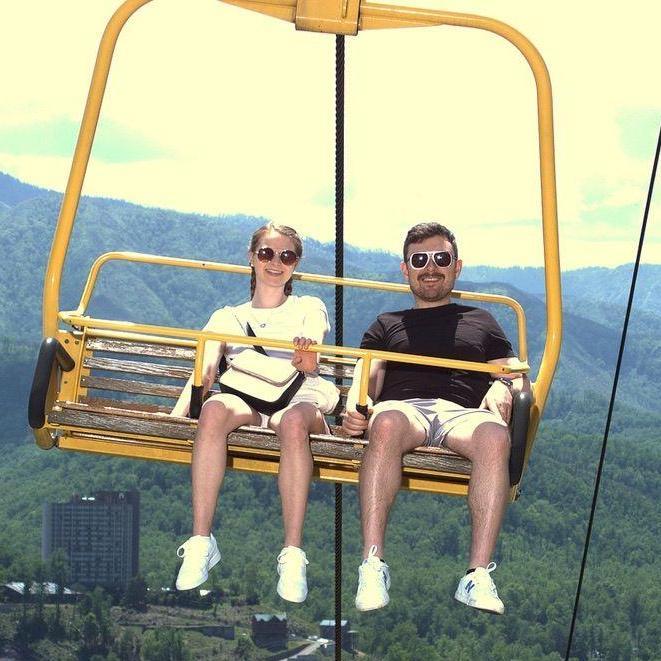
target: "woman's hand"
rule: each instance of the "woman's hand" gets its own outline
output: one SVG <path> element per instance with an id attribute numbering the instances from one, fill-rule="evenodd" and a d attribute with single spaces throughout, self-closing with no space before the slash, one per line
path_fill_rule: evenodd
<path id="1" fill-rule="evenodd" d="M 292 340 L 296 348 L 291 363 L 296 369 L 302 372 L 312 372 L 316 370 L 318 362 L 318 356 L 317 352 L 309 351 L 308 350 L 311 345 L 317 344 L 317 342 L 309 338 L 301 337 L 296 337 Z"/>

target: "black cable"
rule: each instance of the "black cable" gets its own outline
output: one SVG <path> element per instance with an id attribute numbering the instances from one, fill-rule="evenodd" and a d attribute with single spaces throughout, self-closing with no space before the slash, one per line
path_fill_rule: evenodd
<path id="1" fill-rule="evenodd" d="M 335 70 L 335 133 L 336 137 L 335 148 L 335 277 L 343 277 L 344 273 L 344 146 L 344 68 L 345 46 L 343 35 L 336 35 Z M 341 660 L 342 639 L 341 622 L 342 609 L 341 602 L 342 570 L 342 485 L 335 482 L 335 660 Z M 343 346 L 343 287 L 335 285 L 335 346 Z"/>
<path id="2" fill-rule="evenodd" d="M 634 296 L 635 288 L 652 197 L 661 147 L 661 127 L 660 127 L 650 182 L 634 267 L 625 317 L 609 406 L 599 461 L 587 531 L 576 594 L 572 618 L 565 656 L 565 661 L 568 661 L 571 650 L 587 558 L 604 462 L 613 410 L 615 401 L 621 365 L 625 346 L 630 315 Z"/>

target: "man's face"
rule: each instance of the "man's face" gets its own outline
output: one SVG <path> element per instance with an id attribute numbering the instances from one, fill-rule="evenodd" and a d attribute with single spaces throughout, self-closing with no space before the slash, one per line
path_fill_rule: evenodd
<path id="1" fill-rule="evenodd" d="M 461 260 L 454 260 L 454 253 L 450 242 L 442 236 L 434 236 L 417 243 L 410 244 L 407 250 L 407 261 L 401 263 L 400 267 L 405 278 L 409 283 L 411 290 L 416 301 L 416 307 L 431 307 L 450 303 L 450 294 L 460 273 L 462 264 Z M 439 267 L 430 254 L 426 265 L 420 269 L 413 268 L 410 263 L 410 257 L 414 252 L 447 251 L 453 256 L 453 262 L 448 267 Z"/>

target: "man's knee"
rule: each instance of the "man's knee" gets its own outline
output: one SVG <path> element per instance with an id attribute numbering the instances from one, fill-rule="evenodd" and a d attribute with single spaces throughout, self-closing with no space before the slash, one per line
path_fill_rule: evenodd
<path id="1" fill-rule="evenodd" d="M 474 435 L 474 439 L 480 447 L 483 452 L 495 455 L 499 458 L 509 458 L 511 446 L 511 440 L 508 427 L 503 424 L 493 422 L 486 422 L 478 426 L 475 430 Z"/>
<path id="2" fill-rule="evenodd" d="M 392 450 L 399 449 L 402 443 L 402 437 L 410 431 L 410 422 L 406 415 L 400 411 L 392 410 L 377 413 L 371 421 L 369 429 L 369 447 L 373 449 L 386 450 Z"/>

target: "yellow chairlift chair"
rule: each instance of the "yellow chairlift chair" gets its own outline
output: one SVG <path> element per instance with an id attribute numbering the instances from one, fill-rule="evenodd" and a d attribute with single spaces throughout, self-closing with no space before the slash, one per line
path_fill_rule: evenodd
<path id="1" fill-rule="evenodd" d="M 76 311 L 59 310 L 60 281 L 116 41 L 129 16 L 152 0 L 125 0 L 110 20 L 102 38 L 48 264 L 43 295 L 43 340 L 37 363 L 29 405 L 29 419 L 37 444 L 45 450 L 52 447 L 126 457 L 189 463 L 197 420 L 167 415 L 192 370 L 196 387 L 202 384 L 202 359 L 206 342 L 217 340 L 292 349 L 292 342 L 96 318 L 85 314 L 101 268 L 109 261 L 119 260 L 249 275 L 249 267 L 125 252 L 104 253 L 94 262 Z M 225 1 L 295 23 L 297 29 L 356 36 L 359 29 L 370 29 L 449 25 L 487 30 L 504 37 L 520 50 L 530 65 L 536 81 L 539 137 L 547 319 L 545 347 L 534 383 L 525 378 L 523 390 L 515 395 L 511 426 L 512 446 L 510 465 L 511 496 L 516 498 L 557 364 L 561 338 L 561 305 L 550 78 L 540 54 L 522 34 L 497 20 L 476 16 L 433 10 L 413 9 L 349 0 L 314 0 L 254 2 L 250 0 Z M 497 303 L 511 307 L 517 316 L 519 365 L 502 366 L 328 345 L 314 346 L 321 355 L 320 373 L 332 379 L 351 379 L 354 361 L 379 359 L 501 374 L 529 371 L 524 309 L 517 302 L 506 296 L 455 291 L 456 298 Z M 403 488 L 459 495 L 467 494 L 471 462 L 443 448 L 419 448 L 403 457 Z M 366 440 L 344 437 L 336 427 L 331 435 L 311 435 L 316 478 L 355 484 Z M 228 468 L 277 474 L 279 453 L 277 440 L 270 430 L 243 426 L 228 437 Z M 407 285 L 298 273 L 294 277 L 303 282 L 408 292 Z M 368 369 L 363 370 L 359 402 L 366 402 Z M 348 384 L 340 388 L 345 396 Z"/>

